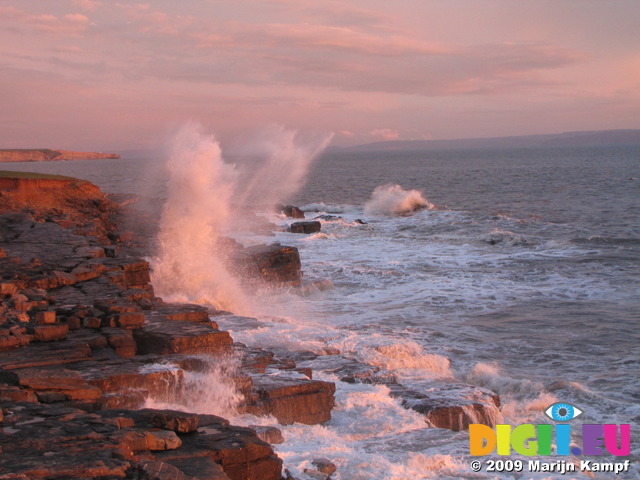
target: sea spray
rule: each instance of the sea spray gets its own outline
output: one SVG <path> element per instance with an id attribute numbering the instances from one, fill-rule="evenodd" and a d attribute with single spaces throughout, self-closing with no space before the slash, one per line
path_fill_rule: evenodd
<path id="1" fill-rule="evenodd" d="M 535 382 L 526 378 L 522 379 L 513 378 L 504 374 L 496 364 L 478 362 L 471 371 L 462 375 L 462 379 L 472 384 L 490 389 L 500 395 L 501 403 L 501 411 L 506 419 L 515 423 L 525 423 L 533 421 L 539 418 L 544 409 L 559 400 L 554 394 L 546 390 L 540 382 Z"/>
<path id="2" fill-rule="evenodd" d="M 144 408 L 169 409 L 215 415 L 230 418 L 237 414 L 238 407 L 243 398 L 234 380 L 238 373 L 240 362 L 236 356 L 211 357 L 207 356 L 198 356 L 196 362 L 200 364 L 197 371 L 187 371 L 174 366 L 160 365 L 156 367 L 160 368 L 169 369 L 174 372 L 173 387 L 168 395 L 148 397 L 144 405 Z"/>
<path id="3" fill-rule="evenodd" d="M 242 145 L 233 149 L 233 154 L 242 156 L 247 162 L 240 169 L 240 177 L 236 187 L 235 197 L 239 204 L 250 207 L 266 207 L 270 209 L 277 204 L 286 201 L 304 185 L 312 163 L 325 148 L 333 136 L 329 134 L 304 135 L 279 125 L 269 125 L 256 133 L 243 139 Z"/>
<path id="4" fill-rule="evenodd" d="M 237 280 L 229 272 L 224 263 L 218 240 L 221 233 L 228 224 L 230 216 L 230 202 L 236 175 L 233 166 L 224 163 L 219 145 L 212 136 L 203 134 L 197 125 L 188 124 L 179 131 L 173 140 L 167 166 L 170 176 L 168 184 L 167 198 L 160 223 L 158 256 L 153 262 L 153 283 L 159 294 L 172 300 L 193 301 L 212 304 L 217 308 L 243 311 L 244 295 Z"/>
<path id="5" fill-rule="evenodd" d="M 424 208 L 432 209 L 435 207 L 425 199 L 420 191 L 416 190 L 405 190 L 399 185 L 386 184 L 375 188 L 370 198 L 364 206 L 366 215 L 405 215 Z"/>
<path id="6" fill-rule="evenodd" d="M 199 126 L 191 123 L 182 127 L 172 140 L 167 168 L 169 173 L 167 198 L 161 218 L 157 257 L 153 261 L 153 283 L 159 295 L 174 301 L 188 301 L 207 304 L 239 314 L 255 314 L 256 307 L 241 287 L 240 280 L 233 273 L 233 243 L 226 238 L 233 226 L 242 225 L 243 206 L 271 206 L 285 199 L 302 186 L 312 160 L 321 152 L 331 138 L 327 136 L 311 139 L 301 139 L 297 132 L 278 127 L 267 130 L 255 141 L 248 143 L 246 154 L 257 156 L 258 160 L 242 170 L 224 161 L 220 145 L 212 135 L 206 135 Z"/>

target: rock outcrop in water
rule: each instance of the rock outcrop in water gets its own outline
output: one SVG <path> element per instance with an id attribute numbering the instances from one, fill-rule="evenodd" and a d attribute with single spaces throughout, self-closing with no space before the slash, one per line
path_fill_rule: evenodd
<path id="1" fill-rule="evenodd" d="M 299 208 L 295 206 L 291 205 L 287 205 L 285 206 L 280 206 L 279 209 L 282 213 L 284 213 L 287 217 L 301 219 L 305 218 L 305 215 L 303 211 Z"/>
<path id="2" fill-rule="evenodd" d="M 491 425 L 501 421 L 498 396 L 492 392 L 469 385 L 435 382 L 422 392 L 401 386 L 393 372 L 360 362 L 331 348 L 322 353 L 278 351 L 272 352 L 235 343 L 225 328 L 236 331 L 263 327 L 257 319 L 211 310 L 199 305 L 165 303 L 153 293 L 147 261 L 130 255 L 132 235 L 118 230 L 115 220 L 120 209 L 91 184 L 73 179 L 43 176 L 28 178 L 17 175 L 0 181 L 0 424 L 6 433 L 0 440 L 0 475 L 11 474 L 10 478 L 224 479 L 281 480 L 282 463 L 266 441 L 281 442 L 282 438 L 275 429 L 237 427 L 218 417 L 144 408 L 149 400 L 162 404 L 176 404 L 202 396 L 190 378 L 213 377 L 237 394 L 234 405 L 238 412 L 274 416 L 282 424 L 317 424 L 329 421 L 334 402 L 335 384 L 311 378 L 314 370 L 334 374 L 344 382 L 382 384 L 406 407 L 422 413 L 429 425 L 458 431 L 475 422 Z M 277 244 L 247 248 L 229 241 L 229 248 L 242 260 L 235 263 L 245 276 L 279 285 L 299 285 L 302 275 L 298 250 Z M 329 477 L 330 462 L 316 462 L 305 474 Z"/>
<path id="3" fill-rule="evenodd" d="M 231 258 L 231 267 L 243 278 L 249 280 L 259 279 L 271 284 L 276 284 L 294 286 L 300 286 L 302 279 L 302 273 L 299 252 L 296 247 L 284 246 L 278 243 L 268 245 L 261 245 L 245 248 L 236 248 Z"/>
<path id="4" fill-rule="evenodd" d="M 281 360 L 272 353 L 235 344 L 228 332 L 219 329 L 214 317 L 226 318 L 224 312 L 212 312 L 199 305 L 167 304 L 153 294 L 147 261 L 128 256 L 124 236 L 113 222 L 118 209 L 95 185 L 73 179 L 43 176 L 28 178 L 12 175 L 0 182 L 0 408 L 4 435 L 1 440 L 0 475 L 13 474 L 12 478 L 144 478 L 163 479 L 200 478 L 281 480 L 281 462 L 268 444 L 260 440 L 254 430 L 232 426 L 218 417 L 141 409 L 148 399 L 175 404 L 194 394 L 187 378 L 194 374 L 207 374 L 226 361 L 240 365 L 227 371 L 227 379 L 239 395 L 237 409 L 259 415 L 273 415 L 282 423 L 321 423 L 330 419 L 335 389 L 334 384 L 311 379 L 311 371 Z M 294 275 L 300 276 L 300 263 L 296 250 Z"/>
<path id="5" fill-rule="evenodd" d="M 317 220 L 315 221 L 294 222 L 290 226 L 290 232 L 295 233 L 308 234 L 320 232 L 321 228 L 321 223 Z"/>
<path id="6" fill-rule="evenodd" d="M 121 158 L 120 155 L 113 153 L 91 152 L 85 152 L 50 149 L 2 149 L 0 152 L 0 162 L 31 162 L 54 161 L 79 160 L 100 159 L 116 159 Z"/>

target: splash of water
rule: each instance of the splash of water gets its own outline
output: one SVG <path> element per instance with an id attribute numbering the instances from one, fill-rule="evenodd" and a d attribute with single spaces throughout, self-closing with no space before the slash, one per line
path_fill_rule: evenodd
<path id="1" fill-rule="evenodd" d="M 392 371 L 407 374 L 409 370 L 414 370 L 413 375 L 429 377 L 451 378 L 453 375 L 450 369 L 450 363 L 448 359 L 442 355 L 425 353 L 422 348 L 418 343 L 411 341 L 406 341 L 385 345 L 379 345 L 372 349 L 366 350 L 363 355 L 368 363 Z"/>
<path id="2" fill-rule="evenodd" d="M 248 206 L 265 206 L 270 208 L 279 203 L 287 200 L 303 186 L 312 163 L 331 141 L 333 135 L 322 134 L 315 136 L 303 137 L 299 132 L 287 129 L 279 125 L 271 125 L 258 132 L 251 139 L 246 139 L 241 148 L 237 148 L 235 153 L 253 159 L 242 171 L 236 194 L 239 203 Z"/>
<path id="3" fill-rule="evenodd" d="M 223 260 L 218 243 L 222 231 L 227 227 L 231 212 L 229 208 L 236 176 L 234 168 L 223 161 L 219 145 L 211 135 L 205 135 L 198 126 L 190 124 L 183 127 L 173 139 L 167 167 L 169 171 L 168 194 L 160 224 L 158 257 L 153 261 L 152 283 L 161 295 L 177 301 L 194 301 L 213 304 L 216 308 L 242 310 L 245 303 L 243 293 L 236 278 L 229 272 Z"/>
<path id="4" fill-rule="evenodd" d="M 173 301 L 187 301 L 208 304 L 240 314 L 252 314 L 256 308 L 241 287 L 240 281 L 233 273 L 232 261 L 234 244 L 225 237 L 233 224 L 241 224 L 242 208 L 233 208 L 250 203 L 265 205 L 277 203 L 301 187 L 312 160 L 326 145 L 331 137 L 305 142 L 299 139 L 296 132 L 280 128 L 272 129 L 253 144 L 253 153 L 262 152 L 262 161 L 249 171 L 240 172 L 236 165 L 225 162 L 219 144 L 212 135 L 206 135 L 198 125 L 188 124 L 181 128 L 172 141 L 167 167 L 169 172 L 168 195 L 161 218 L 157 257 L 153 261 L 152 281 L 159 295 Z"/>
<path id="5" fill-rule="evenodd" d="M 175 386 L 169 397 L 151 397 L 146 400 L 143 408 L 167 409 L 216 415 L 226 418 L 230 418 L 237 414 L 238 407 L 243 398 L 233 380 L 239 369 L 239 360 L 234 356 L 220 357 L 203 357 L 198 358 L 206 365 L 203 371 L 184 371 L 177 368 L 173 369 Z"/>
<path id="6" fill-rule="evenodd" d="M 365 204 L 365 213 L 369 215 L 403 215 L 411 213 L 424 208 L 432 209 L 435 207 L 425 199 L 420 191 L 416 190 L 405 190 L 399 185 L 386 184 L 375 188 L 370 198 Z"/>

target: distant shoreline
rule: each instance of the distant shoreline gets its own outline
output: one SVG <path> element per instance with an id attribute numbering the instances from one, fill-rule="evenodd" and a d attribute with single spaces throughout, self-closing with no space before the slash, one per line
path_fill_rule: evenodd
<path id="1" fill-rule="evenodd" d="M 568 132 L 557 134 L 525 135 L 517 136 L 476 138 L 440 139 L 436 140 L 390 140 L 346 147 L 330 147 L 330 151 L 362 152 L 381 151 L 411 151 L 434 150 L 505 148 L 575 147 L 640 146 L 640 129 L 621 129 L 619 130 L 587 131 Z"/>
<path id="2" fill-rule="evenodd" d="M 91 152 L 83 152 L 52 149 L 0 149 L 0 162 L 35 162 L 77 160 L 108 159 L 120 159 L 120 155 L 113 153 Z"/>

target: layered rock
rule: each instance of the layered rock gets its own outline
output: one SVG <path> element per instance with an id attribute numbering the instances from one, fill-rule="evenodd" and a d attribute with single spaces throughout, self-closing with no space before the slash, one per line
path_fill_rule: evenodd
<path id="1" fill-rule="evenodd" d="M 331 411 L 334 405 L 335 384 L 328 382 L 312 380 L 301 374 L 295 372 L 291 373 L 280 372 L 269 375 L 252 375 L 254 397 L 243 407 L 244 411 L 257 415 L 272 415 L 278 419 L 279 423 L 285 425 L 297 422 L 311 425 L 325 422 L 331 419 Z"/>
<path id="2" fill-rule="evenodd" d="M 5 435 L 0 436 L 0 474 L 11 474 L 15 478 L 43 479 L 52 478 L 97 478 L 124 479 L 142 478 L 165 479 L 213 478 L 221 480 L 280 480 L 282 463 L 268 444 L 260 440 L 252 429 L 231 426 L 226 420 L 210 415 L 189 414 L 167 410 L 114 410 L 89 413 L 73 408 L 26 404 L 5 404 L 3 425 Z"/>
<path id="3" fill-rule="evenodd" d="M 229 333 L 219 328 L 244 329 L 261 327 L 259 320 L 211 310 L 198 305 L 169 304 L 155 297 L 150 281 L 150 265 L 143 259 L 125 256 L 132 251 L 112 220 L 118 209 L 93 185 L 72 179 L 49 178 L 19 179 L 0 189 L 5 209 L 0 214 L 0 352 L 0 404 L 4 409 L 5 432 L 15 435 L 16 447 L 5 447 L 0 462 L 0 475 L 9 472 L 31 478 L 168 478 L 280 479 L 281 463 L 267 444 L 258 439 L 252 430 L 229 426 L 227 422 L 207 416 L 171 413 L 167 415 L 135 412 L 151 400 L 182 405 L 193 394 L 188 379 L 195 375 L 221 375 L 237 391 L 239 411 L 275 416 L 281 423 L 321 423 L 330 420 L 335 388 L 334 383 L 312 380 L 310 367 L 298 367 L 293 359 L 275 357 L 274 353 L 233 343 Z M 238 248 L 244 274 L 278 285 L 299 285 L 302 274 L 297 249 L 280 245 Z M 261 430 L 261 436 L 270 441 L 283 441 L 277 429 Z M 60 457 L 57 446 L 71 453 L 40 467 L 42 456 Z M 29 426 L 46 423 L 41 435 Z M 45 438 L 56 443 L 56 448 L 47 448 Z M 20 205 L 20 214 L 9 210 Z M 33 437 L 33 446 L 25 439 Z"/>

